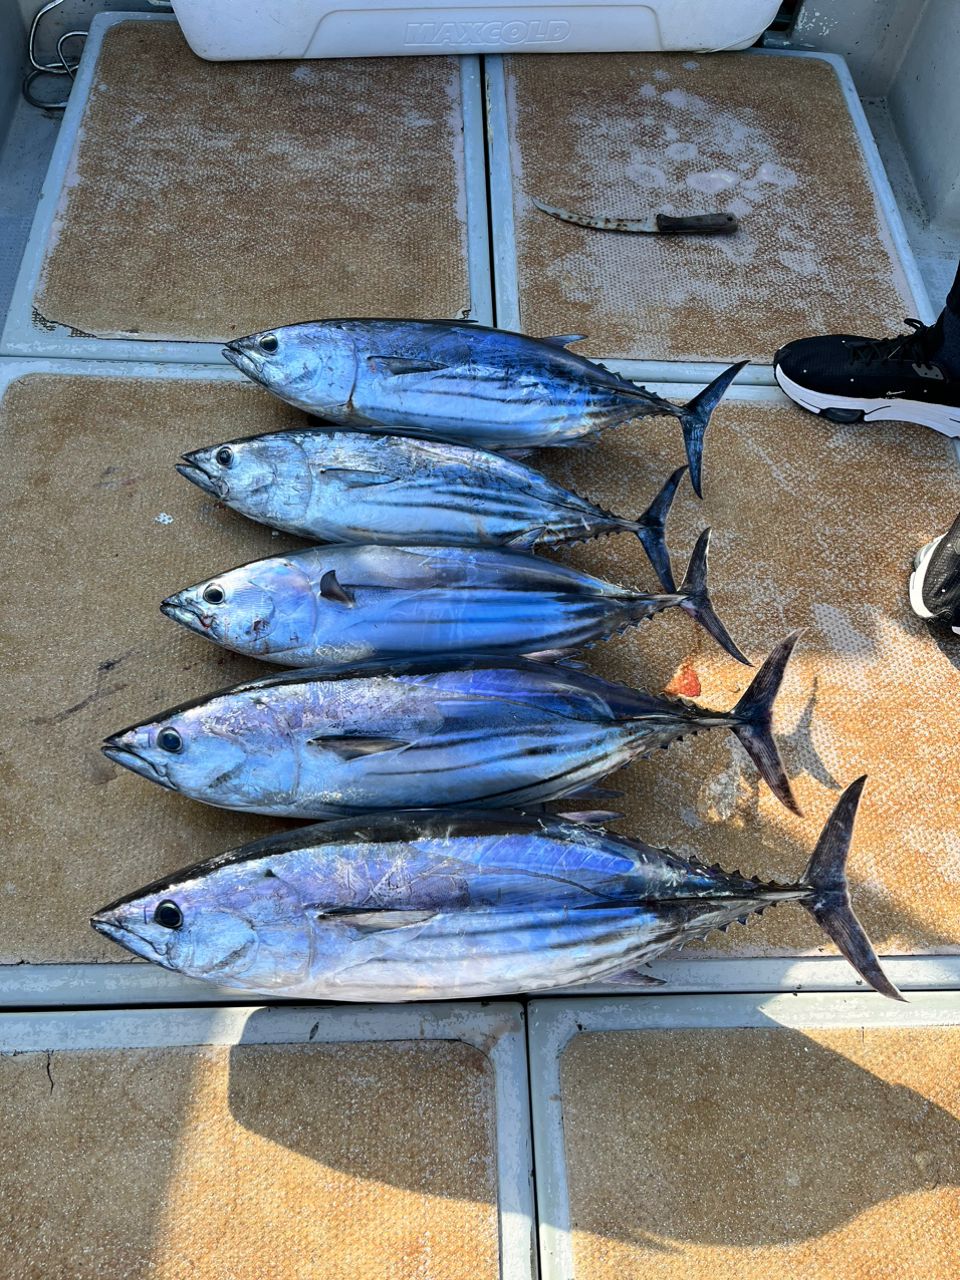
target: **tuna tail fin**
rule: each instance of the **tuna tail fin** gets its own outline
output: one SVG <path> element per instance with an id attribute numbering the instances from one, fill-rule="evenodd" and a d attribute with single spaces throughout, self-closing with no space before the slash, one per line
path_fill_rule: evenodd
<path id="1" fill-rule="evenodd" d="M 802 632 L 797 631 L 782 641 L 769 655 L 745 692 L 728 715 L 733 721 L 731 728 L 774 793 L 788 809 L 802 817 L 802 812 L 794 797 L 776 744 L 772 734 L 772 713 L 774 701 L 780 688 L 787 663 Z"/>
<path id="2" fill-rule="evenodd" d="M 691 482 L 698 497 L 702 498 L 702 459 L 704 435 L 712 413 L 734 379 L 749 361 L 742 361 L 730 366 L 684 406 L 679 414 L 690 471 Z"/>
<path id="3" fill-rule="evenodd" d="M 865 776 L 857 779 L 843 792 L 822 832 L 800 884 L 810 889 L 810 897 L 801 903 L 808 910 L 865 982 L 882 995 L 901 1001 L 906 999 L 884 973 L 877 956 L 851 905 L 845 871 L 857 809 L 866 780 Z"/>
<path id="4" fill-rule="evenodd" d="M 707 588 L 708 555 L 711 531 L 705 528 L 698 538 L 683 581 L 678 590 L 680 606 L 712 636 L 729 655 L 746 666 L 753 665 L 735 643 L 715 610 Z"/>
<path id="5" fill-rule="evenodd" d="M 681 466 L 674 471 L 636 523 L 636 532 L 664 590 L 670 593 L 677 592 L 665 536 L 665 523 L 678 487 L 688 466 Z"/>

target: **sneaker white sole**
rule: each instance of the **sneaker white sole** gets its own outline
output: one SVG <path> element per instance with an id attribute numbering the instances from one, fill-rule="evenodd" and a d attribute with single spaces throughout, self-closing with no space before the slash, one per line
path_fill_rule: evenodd
<path id="1" fill-rule="evenodd" d="M 775 364 L 774 371 L 778 383 L 785 393 L 803 408 L 817 414 L 829 409 L 841 409 L 863 412 L 863 420 L 870 422 L 885 420 L 914 422 L 931 428 L 949 437 L 960 438 L 960 408 L 896 398 L 880 400 L 820 393 L 799 385 L 782 372 L 781 368 Z"/>
<path id="2" fill-rule="evenodd" d="M 935 616 L 926 606 L 923 601 L 922 593 L 927 567 L 932 556 L 942 540 L 942 536 L 936 538 L 924 546 L 918 553 L 914 561 L 914 568 L 909 580 L 909 599 L 911 608 L 916 615 L 924 619 L 930 619 Z"/>
<path id="3" fill-rule="evenodd" d="M 943 534 L 924 546 L 918 553 L 914 561 L 914 569 L 910 576 L 909 583 L 909 600 L 911 608 L 916 615 L 926 620 L 933 619 L 936 615 L 932 614 L 923 602 L 922 593 L 925 576 L 931 558 L 943 539 Z M 960 635 L 960 627 L 950 627 L 954 634 Z"/>

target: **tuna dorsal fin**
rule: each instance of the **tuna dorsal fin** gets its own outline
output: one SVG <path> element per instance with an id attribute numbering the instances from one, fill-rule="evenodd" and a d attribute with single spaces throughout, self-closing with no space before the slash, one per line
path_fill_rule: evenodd
<path id="1" fill-rule="evenodd" d="M 355 602 L 355 596 L 353 592 L 343 586 L 339 581 L 335 569 L 330 569 L 322 575 L 320 585 L 321 594 L 324 599 L 337 602 L 346 606 L 352 606 Z"/>
<path id="2" fill-rule="evenodd" d="M 310 739 L 308 745 L 333 753 L 344 761 L 348 761 L 405 747 L 409 745 L 406 741 L 383 737 L 343 735 L 325 735 Z"/>
<path id="3" fill-rule="evenodd" d="M 427 910 L 360 910 L 322 913 L 323 918 L 331 918 L 364 933 L 392 931 L 427 923 L 438 913 Z"/>
<path id="4" fill-rule="evenodd" d="M 569 335 L 553 335 L 544 337 L 539 340 L 553 346 L 560 348 L 565 348 L 572 344 L 585 340 L 587 335 L 582 335 L 573 334 Z"/>
<path id="5" fill-rule="evenodd" d="M 411 358 L 396 356 L 369 356 L 366 361 L 373 372 L 395 376 L 434 372 L 447 367 L 442 363 L 420 358 Z"/>

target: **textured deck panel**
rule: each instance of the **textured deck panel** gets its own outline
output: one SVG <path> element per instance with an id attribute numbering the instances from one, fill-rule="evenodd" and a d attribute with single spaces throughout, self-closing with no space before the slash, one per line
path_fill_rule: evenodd
<path id="1" fill-rule="evenodd" d="M 360 1280 L 408 1280 L 434 1274 L 448 1280 L 494 1280 L 499 1275 L 496 1155 L 492 1067 L 481 1051 L 456 1041 L 289 1045 L 35 1053 L 0 1057 L 3 1157 L 0 1161 L 0 1214 L 4 1244 L 3 1275 L 10 1280 L 50 1277 L 173 1280 L 262 1280 L 264 1276 Z"/>
<path id="2" fill-rule="evenodd" d="M 471 302 L 467 272 L 465 187 L 459 63 L 454 57 L 217 64 L 193 56 L 174 23 L 128 22 L 108 30 L 48 248 L 36 305 L 41 317 L 96 336 L 218 341 L 273 325 L 334 314 L 454 316 Z"/>
<path id="3" fill-rule="evenodd" d="M 560 1063 L 575 1280 L 701 1280 L 781 1280 L 785 1275 L 820 1280 L 926 1280 L 960 1273 L 956 1220 L 960 1209 L 960 1096 L 955 1065 L 960 1043 L 958 1028 L 883 1029 L 865 1028 L 834 1030 L 761 1029 L 618 1032 L 579 1035 L 567 1046 Z"/>
<path id="4" fill-rule="evenodd" d="M 715 731 L 622 770 L 613 784 L 624 789 L 622 830 L 753 873 L 789 880 L 802 870 L 839 788 L 866 771 L 870 776 L 849 868 L 856 906 L 879 948 L 890 951 L 939 952 L 960 949 L 960 796 L 946 781 L 956 774 L 960 721 L 954 690 L 960 658 L 955 642 L 939 642 L 907 609 L 904 575 L 915 549 L 945 527 L 960 504 L 960 479 L 948 442 L 916 427 L 833 428 L 785 405 L 722 404 L 707 439 L 704 504 L 682 488 L 668 529 L 678 575 L 701 527 L 715 528 L 710 574 L 717 608 L 742 646 L 756 659 L 794 627 L 807 627 L 778 701 L 777 730 L 805 819 L 791 817 L 759 783 L 752 766 L 730 736 Z M 183 449 L 299 421 L 299 416 L 251 385 L 32 375 L 11 386 L 0 406 L 7 461 L 0 492 L 10 551 L 2 598 L 8 654 L 3 706 L 6 731 L 0 804 L 8 902 L 0 961 L 57 962 L 123 958 L 86 924 L 91 911 L 138 885 L 275 828 L 269 819 L 218 811 L 161 790 L 102 758 L 101 737 L 168 706 L 273 668 L 223 652 L 163 618 L 156 608 L 162 596 L 223 569 L 297 544 L 223 509 L 172 471 Z M 591 665 L 601 674 L 659 692 L 666 686 L 723 709 L 733 703 L 751 676 L 675 610 L 590 652 Z M 537 456 L 556 477 L 616 511 L 636 516 L 679 457 L 679 432 L 666 420 L 609 431 L 595 449 Z M 783 907 L 706 944 L 709 951 L 752 955 L 817 951 L 826 940 L 801 910 Z M 637 539 L 622 535 L 567 550 L 556 557 L 614 581 L 655 586 Z"/>
<path id="5" fill-rule="evenodd" d="M 513 171 L 521 329 L 534 333 L 582 333 L 590 338 L 579 350 L 607 357 L 662 360 L 756 360 L 768 364 L 776 348 L 789 340 L 816 332 L 893 332 L 913 305 L 883 232 L 857 137 L 834 69 L 816 60 L 773 56 L 624 54 L 505 60 Z M 562 224 L 535 209 L 530 196 L 580 212 L 638 217 L 656 211 L 687 213 L 733 210 L 742 222 L 737 235 L 712 239 L 611 234 Z"/>
<path id="6" fill-rule="evenodd" d="M 906 577 L 916 550 L 947 527 L 960 507 L 960 476 L 950 442 L 916 426 L 834 427 L 786 404 L 729 401 L 718 409 L 706 440 L 704 502 L 699 503 L 684 480 L 667 530 L 678 582 L 699 530 L 713 527 L 710 578 L 716 608 L 747 655 L 758 662 L 785 634 L 805 627 L 778 699 L 775 723 L 789 775 L 806 817 L 797 819 L 775 800 L 732 735 L 719 731 L 681 742 L 620 772 L 610 783 L 623 789 L 621 830 L 731 868 L 788 881 L 800 875 L 840 789 L 862 773 L 869 775 L 848 867 L 855 906 L 878 948 L 889 951 L 936 952 L 960 950 L 960 789 L 952 783 L 960 766 L 960 640 L 939 640 L 908 609 Z M 658 692 L 665 687 L 723 710 L 733 705 L 752 677 L 677 609 L 590 652 L 590 664 L 600 674 Z M 637 516 L 682 454 L 676 424 L 663 419 L 606 433 L 595 449 L 549 455 L 550 476 L 628 516 Z M 744 955 L 814 952 L 829 943 L 804 911 L 784 905 L 707 943 L 708 950 Z M 637 539 L 621 535 L 579 546 L 559 557 L 610 581 L 655 586 Z"/>
<path id="7" fill-rule="evenodd" d="M 0 812 L 4 854 L 4 924 L 0 961 L 123 960 L 123 952 L 96 936 L 87 922 L 93 909 L 159 876 L 277 827 L 271 820 L 208 808 L 162 790 L 110 764 L 98 750 L 103 736 L 183 700 L 271 670 L 193 638 L 157 611 L 164 595 L 227 567 L 303 544 L 227 512 L 174 472 L 173 465 L 183 450 L 302 419 L 252 386 L 31 375 L 11 385 L 0 404 L 0 432 L 6 461 L 0 486 L 7 555 L 1 590 L 5 645 L 2 717 L 6 727 Z"/>

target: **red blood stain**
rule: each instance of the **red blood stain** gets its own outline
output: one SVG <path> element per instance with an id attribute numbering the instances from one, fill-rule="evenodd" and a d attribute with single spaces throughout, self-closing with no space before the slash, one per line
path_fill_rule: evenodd
<path id="1" fill-rule="evenodd" d="M 665 689 L 665 693 L 672 696 L 688 698 L 695 698 L 699 696 L 702 690 L 699 676 L 689 661 L 684 661 Z"/>

